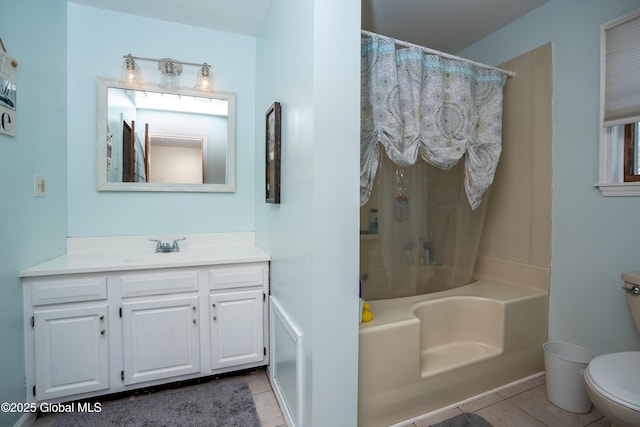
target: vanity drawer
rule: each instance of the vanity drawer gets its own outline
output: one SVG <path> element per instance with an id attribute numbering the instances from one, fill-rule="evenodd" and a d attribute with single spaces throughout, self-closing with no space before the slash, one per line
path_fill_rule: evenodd
<path id="1" fill-rule="evenodd" d="M 253 264 L 246 264 L 227 266 L 221 266 L 209 269 L 209 284 L 211 290 L 259 286 L 263 286 L 266 281 L 267 267 L 267 263 L 257 263 Z"/>
<path id="2" fill-rule="evenodd" d="M 106 277 L 102 276 L 93 277 L 39 281 L 35 281 L 31 282 L 31 298 L 33 306 L 53 304 L 88 301 L 103 300 L 107 298 L 107 284 Z"/>
<path id="3" fill-rule="evenodd" d="M 127 274 L 120 276 L 121 292 L 123 298 L 130 297 L 189 292 L 194 292 L 198 291 L 198 270 L 181 270 L 175 271 L 167 270 L 153 273 L 137 273 Z"/>

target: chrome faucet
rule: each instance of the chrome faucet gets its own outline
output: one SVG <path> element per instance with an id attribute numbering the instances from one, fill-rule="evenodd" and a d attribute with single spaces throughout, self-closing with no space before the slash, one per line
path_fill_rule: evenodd
<path id="1" fill-rule="evenodd" d="M 183 237 L 174 240 L 172 244 L 164 243 L 160 240 L 154 239 L 147 239 L 150 241 L 156 242 L 156 246 L 155 251 L 157 253 L 180 252 L 180 247 L 179 249 L 178 241 L 184 240 L 187 238 Z"/>

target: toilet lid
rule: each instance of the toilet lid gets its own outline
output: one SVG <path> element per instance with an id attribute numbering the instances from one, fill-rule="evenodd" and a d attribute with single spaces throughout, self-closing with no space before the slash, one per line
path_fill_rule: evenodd
<path id="1" fill-rule="evenodd" d="M 587 368 L 587 374 L 591 382 L 600 389 L 603 395 L 616 402 L 628 407 L 633 410 L 640 411 L 640 352 L 623 352 L 608 354 L 598 356 L 591 360 Z"/>

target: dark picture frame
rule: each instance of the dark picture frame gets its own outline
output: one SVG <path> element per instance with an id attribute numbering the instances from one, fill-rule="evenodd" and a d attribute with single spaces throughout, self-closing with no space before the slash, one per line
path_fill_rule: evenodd
<path id="1" fill-rule="evenodd" d="M 266 203 L 280 204 L 280 198 L 281 157 L 281 106 L 279 102 L 274 102 L 268 110 L 266 114 L 266 128 L 265 137 L 266 141 L 265 152 L 265 199 Z"/>

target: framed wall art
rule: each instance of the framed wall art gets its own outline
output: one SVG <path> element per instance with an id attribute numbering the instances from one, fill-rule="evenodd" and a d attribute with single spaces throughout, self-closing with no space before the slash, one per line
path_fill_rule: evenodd
<path id="1" fill-rule="evenodd" d="M 16 136 L 16 101 L 17 97 L 16 86 L 16 75 L 17 61 L 8 54 L 0 37 L 0 133 L 12 136 Z"/>
<path id="2" fill-rule="evenodd" d="M 265 168 L 266 173 L 265 186 L 265 199 L 266 203 L 280 204 L 280 198 L 281 159 L 281 107 L 279 102 L 274 102 L 266 114 L 266 147 L 265 151 L 266 155 Z"/>

